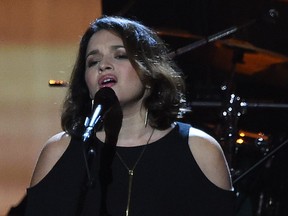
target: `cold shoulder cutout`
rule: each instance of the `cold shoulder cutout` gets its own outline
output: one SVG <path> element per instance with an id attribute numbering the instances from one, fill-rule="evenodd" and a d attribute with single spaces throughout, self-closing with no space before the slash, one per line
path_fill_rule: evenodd
<path id="1" fill-rule="evenodd" d="M 233 190 L 231 180 L 229 169 L 225 156 L 220 145 L 213 137 L 206 133 L 198 129 L 191 127 L 189 131 L 189 146 L 193 155 L 199 167 L 207 178 L 214 184 L 219 187 L 226 190 Z"/>
<path id="2" fill-rule="evenodd" d="M 44 147 L 41 152 L 39 157 L 31 179 L 30 187 L 34 186 L 38 183 L 46 176 L 61 157 L 67 148 L 69 144 L 70 140 L 70 136 L 64 132 L 61 132 L 51 137 L 46 143 Z"/>

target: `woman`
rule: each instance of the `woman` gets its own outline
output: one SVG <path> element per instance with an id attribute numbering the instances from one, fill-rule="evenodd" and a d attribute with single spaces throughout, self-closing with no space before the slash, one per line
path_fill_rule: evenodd
<path id="1" fill-rule="evenodd" d="M 176 121 L 183 98 L 184 83 L 177 68 L 169 58 L 165 45 L 153 31 L 138 22 L 119 17 L 104 17 L 94 20 L 81 39 L 78 57 L 72 75 L 62 115 L 62 127 L 64 131 L 51 138 L 40 154 L 27 194 L 28 201 L 26 215 L 85 215 L 140 216 L 211 215 L 233 215 L 233 194 L 229 171 L 222 151 L 217 141 L 207 134 L 188 125 Z M 113 89 L 119 101 L 112 110 L 108 112 L 104 118 L 104 129 L 99 129 L 92 134 L 92 141 L 97 153 L 87 166 L 87 152 L 83 155 L 83 144 L 81 140 L 85 118 L 91 114 L 91 106 L 95 93 L 105 87 Z M 88 187 L 87 181 L 91 183 Z"/>

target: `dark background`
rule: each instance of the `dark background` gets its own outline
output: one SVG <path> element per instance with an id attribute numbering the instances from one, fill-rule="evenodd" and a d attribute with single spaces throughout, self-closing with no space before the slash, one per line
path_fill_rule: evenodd
<path id="1" fill-rule="evenodd" d="M 288 152 L 286 145 L 280 147 L 288 138 L 288 16 L 288 1 L 248 0 L 179 0 L 175 1 L 159 0 L 132 1 L 124 0 L 102 0 L 103 14 L 112 15 L 120 15 L 138 20 L 160 32 L 160 36 L 169 44 L 171 51 L 192 44 L 192 49 L 173 58 L 184 72 L 187 86 L 187 103 L 189 110 L 183 120 L 203 129 L 215 136 L 223 147 L 228 159 L 234 181 L 278 146 L 278 151 L 254 169 L 246 176 L 233 185 L 239 194 L 237 198 L 237 215 L 275 215 L 288 215 L 287 207 L 288 193 L 287 185 L 288 179 L 287 156 Z M 221 38 L 221 40 L 234 39 L 244 43 L 250 43 L 249 47 L 234 45 L 236 46 L 225 47 L 224 52 L 218 52 L 222 47 L 223 43 L 219 40 L 198 46 L 196 42 L 223 31 L 225 32 L 231 27 L 236 27 L 238 31 Z M 266 64 L 264 68 L 256 72 L 233 70 L 233 63 L 245 65 L 250 64 L 244 61 L 247 54 L 264 57 L 251 63 Z M 245 137 L 244 144 L 238 145 L 235 141 L 238 137 L 239 130 L 251 133 L 252 137 Z M 224 118 L 221 113 L 231 105 L 235 111 L 228 118 Z M 268 54 L 278 59 L 282 59 L 280 63 L 271 63 L 264 60 Z M 232 93 L 241 98 L 231 104 L 227 104 Z M 266 135 L 266 140 L 262 142 L 257 142 L 259 132 Z M 239 107 L 239 102 L 247 102 L 246 108 Z M 221 86 L 229 86 L 228 90 L 221 90 Z M 230 131 L 233 135 L 232 139 L 226 137 Z M 240 117 L 236 116 L 239 111 Z"/>
<path id="2" fill-rule="evenodd" d="M 250 43 L 254 45 L 257 49 L 252 51 L 256 54 L 263 54 L 258 49 L 263 49 L 266 51 L 284 55 L 288 55 L 288 3 L 279 1 L 257 0 L 181 0 L 174 1 L 156 0 L 135 1 L 128 0 L 107 0 L 102 1 L 103 7 L 103 14 L 112 15 L 119 15 L 139 20 L 149 26 L 164 33 L 160 36 L 169 44 L 172 51 L 195 42 L 200 39 L 208 37 L 232 27 L 236 27 L 238 31 L 220 39 L 227 39 L 231 38 Z M 188 90 L 187 95 L 188 99 L 210 99 L 222 97 L 219 93 L 220 86 L 228 82 L 234 85 L 233 91 L 243 99 L 253 99 L 253 101 L 277 102 L 281 103 L 287 100 L 288 75 L 288 69 L 286 61 L 280 64 L 272 65 L 266 68 L 260 73 L 254 74 L 240 73 L 236 73 L 232 81 L 230 80 L 232 72 L 226 65 L 233 65 L 229 58 L 220 68 L 217 59 L 222 57 L 213 52 L 214 47 L 214 43 L 208 43 L 208 44 L 196 47 L 189 51 L 174 58 L 187 77 Z M 239 49 L 245 54 L 251 52 L 251 50 Z M 183 33 L 192 35 L 188 39 Z M 229 53 L 235 51 L 240 51 L 235 49 L 230 49 Z M 272 16 L 269 12 L 277 11 Z M 172 36 L 176 34 L 180 34 L 180 36 Z M 216 59 L 212 63 L 211 59 Z"/>

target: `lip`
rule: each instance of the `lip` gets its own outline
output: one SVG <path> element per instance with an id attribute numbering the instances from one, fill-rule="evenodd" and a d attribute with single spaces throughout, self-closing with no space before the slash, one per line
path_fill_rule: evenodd
<path id="1" fill-rule="evenodd" d="M 117 82 L 117 77 L 115 75 L 111 74 L 107 74 L 100 76 L 98 80 L 99 89 L 100 88 L 107 87 L 111 87 L 115 85 Z M 107 80 L 110 79 L 114 81 L 112 82 L 104 83 L 106 79 Z"/>

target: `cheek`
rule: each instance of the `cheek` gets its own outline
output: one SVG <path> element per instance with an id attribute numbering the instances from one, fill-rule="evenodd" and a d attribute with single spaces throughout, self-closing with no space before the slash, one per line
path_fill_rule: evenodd
<path id="1" fill-rule="evenodd" d="M 126 75 L 126 80 L 124 82 L 126 86 L 127 93 L 130 94 L 134 95 L 134 97 L 138 98 L 138 99 L 142 97 L 144 92 L 145 88 L 136 72 L 132 72 L 134 73 L 130 73 L 127 77 Z M 126 84 L 129 83 L 129 85 Z"/>
<path id="2" fill-rule="evenodd" d="M 97 91 L 97 84 L 96 80 L 97 80 L 94 74 L 95 73 L 93 73 L 90 71 L 85 71 L 85 81 L 88 88 L 89 90 L 90 96 L 92 99 Z"/>

